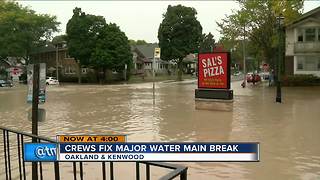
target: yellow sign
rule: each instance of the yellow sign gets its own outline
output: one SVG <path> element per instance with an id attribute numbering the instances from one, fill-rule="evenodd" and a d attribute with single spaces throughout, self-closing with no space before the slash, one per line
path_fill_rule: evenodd
<path id="1" fill-rule="evenodd" d="M 86 143 L 93 142 L 104 142 L 108 143 L 115 142 L 126 142 L 126 136 L 124 135 L 58 135 L 57 138 L 59 142 L 82 142 Z"/>
<path id="2" fill-rule="evenodd" d="M 160 58 L 160 53 L 161 55 L 160 51 L 160 48 L 155 48 L 154 53 L 154 58 Z"/>

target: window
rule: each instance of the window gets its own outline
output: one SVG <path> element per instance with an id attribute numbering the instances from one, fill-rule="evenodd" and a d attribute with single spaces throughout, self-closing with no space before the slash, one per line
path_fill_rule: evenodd
<path id="1" fill-rule="evenodd" d="M 65 58 L 71 58 L 70 54 L 67 52 L 65 52 Z"/>
<path id="2" fill-rule="evenodd" d="M 320 28 L 318 28 L 318 41 L 320 41 Z"/>
<path id="3" fill-rule="evenodd" d="M 65 74 L 75 74 L 76 72 L 75 73 L 75 68 L 71 66 L 66 66 L 65 69 Z"/>
<path id="4" fill-rule="evenodd" d="M 137 54 L 135 53 L 133 53 L 133 60 L 136 61 L 137 59 Z"/>
<path id="5" fill-rule="evenodd" d="M 316 57 L 309 56 L 311 57 L 306 57 L 305 62 L 305 70 L 308 71 L 316 71 L 317 69 L 317 59 L 314 58 Z"/>
<path id="6" fill-rule="evenodd" d="M 316 56 L 298 56 L 297 59 L 297 71 L 316 71 L 320 70 L 320 57 Z"/>
<path id="7" fill-rule="evenodd" d="M 304 57 L 302 56 L 298 56 L 297 59 L 297 70 L 303 70 L 304 68 L 303 67 L 304 61 Z"/>
<path id="8" fill-rule="evenodd" d="M 86 68 L 81 68 L 82 72 L 82 74 L 87 74 L 88 69 Z"/>
<path id="9" fill-rule="evenodd" d="M 298 29 L 298 42 L 303 42 L 303 29 Z"/>
<path id="10" fill-rule="evenodd" d="M 307 43 L 308 42 L 312 42 L 316 40 L 316 29 L 314 28 L 307 28 L 306 30 L 305 28 L 305 33 Z"/>

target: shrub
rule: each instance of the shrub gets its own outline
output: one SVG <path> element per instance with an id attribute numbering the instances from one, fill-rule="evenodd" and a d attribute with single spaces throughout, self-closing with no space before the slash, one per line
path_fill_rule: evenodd
<path id="1" fill-rule="evenodd" d="M 78 82 L 78 77 L 74 76 L 60 76 L 59 79 L 60 82 Z"/>
<path id="2" fill-rule="evenodd" d="M 305 74 L 307 75 L 302 74 L 301 75 L 297 75 L 287 76 L 283 78 L 283 85 L 286 86 L 313 86 L 320 85 L 320 78 L 311 74 Z"/>

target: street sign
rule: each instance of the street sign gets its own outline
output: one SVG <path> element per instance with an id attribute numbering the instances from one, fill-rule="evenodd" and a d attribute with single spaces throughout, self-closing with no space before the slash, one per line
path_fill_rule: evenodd
<path id="1" fill-rule="evenodd" d="M 263 64 L 262 68 L 264 72 L 265 72 L 269 71 L 269 64 L 265 64 L 267 63 Z"/>
<path id="2" fill-rule="evenodd" d="M 154 58 L 160 58 L 160 53 L 161 55 L 160 50 L 161 52 L 160 48 L 155 48 L 154 53 Z"/>
<path id="3" fill-rule="evenodd" d="M 40 63 L 40 67 L 39 82 L 39 103 L 44 103 L 46 99 L 46 64 L 44 63 Z M 27 67 L 27 78 L 28 88 L 27 101 L 28 103 L 32 103 L 33 89 L 33 72 L 34 66 L 33 64 L 29 64 Z"/>

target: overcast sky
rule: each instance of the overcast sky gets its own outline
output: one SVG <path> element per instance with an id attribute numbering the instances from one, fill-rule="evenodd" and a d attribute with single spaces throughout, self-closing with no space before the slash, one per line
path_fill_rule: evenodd
<path id="1" fill-rule="evenodd" d="M 203 33 L 211 32 L 217 41 L 219 39 L 220 35 L 217 29 L 216 21 L 220 22 L 221 19 L 232 13 L 232 9 L 238 9 L 238 3 L 234 1 L 156 1 L 33 1 L 27 0 L 29 1 L 20 1 L 18 2 L 24 6 L 28 6 L 32 9 L 41 14 L 45 13 L 57 16 L 57 20 L 61 22 L 60 27 L 61 31 L 57 34 L 64 34 L 68 20 L 72 17 L 72 10 L 76 7 L 80 7 L 85 12 L 91 14 L 104 16 L 107 22 L 117 23 L 121 30 L 125 32 L 129 39 L 139 40 L 140 39 L 145 40 L 148 42 L 158 42 L 157 35 L 159 25 L 162 21 L 162 14 L 165 13 L 168 5 L 174 5 L 181 4 L 185 6 L 194 7 L 198 13 L 197 18 L 200 22 L 203 28 Z M 309 1 L 311 0 L 305 0 L 304 12 L 310 11 L 310 10 L 320 6 L 320 0 Z"/>

